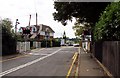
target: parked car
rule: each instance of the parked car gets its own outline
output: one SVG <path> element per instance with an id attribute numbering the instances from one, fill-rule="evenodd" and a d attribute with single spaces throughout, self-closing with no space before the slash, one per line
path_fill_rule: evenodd
<path id="1" fill-rule="evenodd" d="M 73 46 L 73 44 L 71 43 L 69 44 L 67 45 L 69 46 Z"/>
<path id="2" fill-rule="evenodd" d="M 74 47 L 79 47 L 79 44 L 73 44 Z"/>
<path id="3" fill-rule="evenodd" d="M 68 46 L 68 44 L 63 44 L 60 46 Z"/>

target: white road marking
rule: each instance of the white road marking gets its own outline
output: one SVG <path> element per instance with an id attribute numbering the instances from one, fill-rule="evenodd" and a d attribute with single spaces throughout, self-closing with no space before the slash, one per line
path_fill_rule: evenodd
<path id="1" fill-rule="evenodd" d="M 48 55 L 35 60 L 22 65 L 21 65 L 17 67 L 15 67 L 13 68 L 0 73 L 0 77 L 13 72 L 23 68 L 27 66 L 31 65 L 42 60 L 55 54 L 61 50 L 63 49 L 58 49 L 58 50 L 50 54 L 48 54 Z"/>
<path id="2" fill-rule="evenodd" d="M 60 51 L 63 53 L 74 53 L 74 51 Z"/>
<path id="3" fill-rule="evenodd" d="M 28 53 L 31 55 L 41 55 L 38 53 Z"/>
<path id="4" fill-rule="evenodd" d="M 46 49 L 44 48 L 40 49 L 36 49 L 31 51 L 32 52 L 36 52 Z"/>
<path id="5" fill-rule="evenodd" d="M 47 50 L 53 50 L 53 48 L 47 48 Z"/>
<path id="6" fill-rule="evenodd" d="M 65 47 L 61 47 L 64 48 L 73 48 L 73 46 L 63 46 Z"/>
<path id="7" fill-rule="evenodd" d="M 49 54 L 37 53 L 28 53 L 31 55 L 47 55 Z"/>
<path id="8" fill-rule="evenodd" d="M 49 55 L 47 54 L 39 54 L 42 55 Z"/>

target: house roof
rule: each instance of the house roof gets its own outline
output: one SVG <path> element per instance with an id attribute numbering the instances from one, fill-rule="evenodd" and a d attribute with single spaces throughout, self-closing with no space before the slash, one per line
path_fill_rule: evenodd
<path id="1" fill-rule="evenodd" d="M 48 29 L 48 31 L 51 32 L 55 33 L 51 27 L 46 25 L 40 24 L 39 25 L 35 26 L 37 25 L 31 25 L 34 26 L 37 28 L 37 33 L 40 29 L 41 28 L 42 28 L 41 31 L 46 31 L 47 27 Z"/>
<path id="2" fill-rule="evenodd" d="M 49 31 L 55 33 L 51 27 L 46 25 L 43 25 L 42 23 L 42 31 L 46 31 L 47 27 L 49 30 Z"/>
<path id="3" fill-rule="evenodd" d="M 20 29 L 19 30 L 23 28 L 27 28 L 25 27 L 20 27 Z"/>

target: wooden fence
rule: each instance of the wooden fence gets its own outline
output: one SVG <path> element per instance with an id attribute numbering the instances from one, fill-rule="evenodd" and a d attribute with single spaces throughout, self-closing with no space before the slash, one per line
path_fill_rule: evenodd
<path id="1" fill-rule="evenodd" d="M 103 44 L 103 58 L 102 62 L 105 67 L 107 67 L 110 72 L 111 74 L 112 72 L 113 76 L 120 76 L 120 41 L 105 41 Z"/>
<path id="2" fill-rule="evenodd" d="M 106 41 L 102 42 L 95 42 L 93 46 L 92 47 L 92 51 L 95 57 L 107 68 L 112 75 L 116 77 L 119 76 L 120 76 L 120 41 Z"/>

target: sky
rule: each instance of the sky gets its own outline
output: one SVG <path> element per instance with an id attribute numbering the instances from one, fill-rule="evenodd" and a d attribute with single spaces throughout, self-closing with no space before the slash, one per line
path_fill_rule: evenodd
<path id="1" fill-rule="evenodd" d="M 13 26 L 15 26 L 15 22 L 17 18 L 20 23 L 17 27 L 19 29 L 20 27 L 24 27 L 28 25 L 29 21 L 29 16 L 31 13 L 31 25 L 35 25 L 36 24 L 35 19 L 35 15 L 37 11 L 38 15 L 38 24 L 42 24 L 50 26 L 55 32 L 54 37 L 62 37 L 64 31 L 66 32 L 66 36 L 70 38 L 75 38 L 74 32 L 72 28 L 73 24 L 74 26 L 74 20 L 73 22 L 69 22 L 67 26 L 63 26 L 60 22 L 54 21 L 54 19 L 52 15 L 52 12 L 53 14 L 56 10 L 54 8 L 54 1 L 52 0 L 0 0 L 0 18 L 10 18 L 13 23 Z"/>

